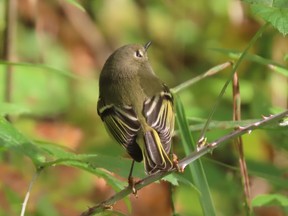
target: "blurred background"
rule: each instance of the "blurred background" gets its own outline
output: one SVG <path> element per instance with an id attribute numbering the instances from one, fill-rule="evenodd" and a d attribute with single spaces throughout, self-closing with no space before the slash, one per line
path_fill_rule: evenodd
<path id="1" fill-rule="evenodd" d="M 42 140 L 61 145 L 77 153 L 90 153 L 121 157 L 127 157 L 124 150 L 109 137 L 96 111 L 99 73 L 107 57 L 116 49 L 124 44 L 153 42 L 149 52 L 149 58 L 156 74 L 171 88 L 204 72 L 215 65 L 231 60 L 226 54 L 215 49 L 243 51 L 255 33 L 264 22 L 251 14 L 247 5 L 235 0 L 209 1 L 193 1 L 109 0 L 79 1 L 79 6 L 75 0 L 12 0 L 15 4 L 9 14 L 6 6 L 9 1 L 0 0 L 0 43 L 1 59 L 20 63 L 13 66 L 12 80 L 8 86 L 5 74 L 9 64 L 0 64 L 0 100 L 13 103 L 27 111 L 23 114 L 11 117 L 14 126 L 32 140 Z M 34 185 L 25 215 L 41 216 L 78 215 L 88 207 L 110 197 L 114 192 L 105 180 L 82 170 L 64 166 L 57 166 L 44 170 Z M 288 176 L 287 143 L 287 131 L 258 130 L 243 137 L 245 153 L 251 177 L 251 188 L 252 196 L 268 193 L 282 193 L 287 195 L 287 185 L 283 183 Z M 266 66 L 245 60 L 238 70 L 242 104 L 242 119 L 259 119 L 263 115 L 269 115 L 276 110 L 287 109 L 287 78 L 274 72 Z M 215 206 L 217 215 L 243 215 L 243 193 L 238 166 L 237 153 L 232 145 L 227 144 L 202 159 Z M 131 196 L 132 211 L 122 200 L 114 206 L 114 210 L 118 210 L 127 215 L 139 216 L 152 215 L 171 215 L 171 189 L 176 212 L 186 216 L 202 215 L 197 190 L 189 185 L 181 184 L 177 188 L 165 183 L 151 185 L 139 191 L 138 198 Z M 8 154 L 0 149 L 0 215 L 19 215 L 22 203 L 35 169 L 30 159 L 15 153 Z M 187 116 L 206 119 L 230 73 L 229 69 L 206 79 L 179 93 L 184 106 Z M 287 56 L 288 46 L 287 39 L 272 28 L 268 28 L 250 52 L 287 66 Z M 221 121 L 232 120 L 232 88 L 230 85 L 212 119 Z M 277 207 L 257 209 L 257 215 L 284 215 L 283 211 Z M 220 128 L 208 131 L 207 136 L 210 141 L 230 132 Z M 174 149 L 180 159 L 184 155 L 180 141 L 176 136 Z M 16 19 L 7 24 L 6 19 L 7 13 Z M 12 49 L 8 58 L 4 56 L 8 45 Z M 8 41 L 5 35 L 7 28 L 12 31 Z M 193 132 L 193 138 L 197 139 L 200 132 Z"/>

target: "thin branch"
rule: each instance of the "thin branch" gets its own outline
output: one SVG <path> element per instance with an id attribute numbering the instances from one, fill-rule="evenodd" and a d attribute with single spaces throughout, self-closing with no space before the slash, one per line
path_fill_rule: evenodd
<path id="1" fill-rule="evenodd" d="M 209 124 L 208 130 L 213 130 L 211 129 L 220 130 L 225 130 L 232 129 L 243 126 L 255 123 L 261 120 L 262 119 L 246 119 L 248 120 L 234 121 L 219 121 L 215 120 L 211 121 L 210 126 Z M 200 121 L 204 122 L 205 120 L 198 119 L 196 118 L 188 117 L 189 128 L 190 132 L 201 131 L 205 123 L 194 124 L 190 123 L 194 121 L 200 122 Z M 265 125 L 261 127 L 258 128 L 261 129 L 278 129 L 282 127 L 283 126 L 277 125 Z M 178 136 L 179 134 L 179 130 L 176 130 L 173 135 L 174 136 Z"/>
<path id="2" fill-rule="evenodd" d="M 247 167 L 244 154 L 242 137 L 240 136 L 233 141 L 238 152 L 239 158 L 239 163 L 242 181 L 242 184 L 244 189 L 246 209 L 247 209 L 247 214 L 249 214 L 251 207 L 251 197 L 249 179 Z M 237 72 L 236 72 L 233 77 L 233 83 L 232 87 L 233 93 L 233 120 L 236 121 L 240 121 L 241 119 L 241 102 L 240 89 L 238 77 Z"/>
<path id="3" fill-rule="evenodd" d="M 3 46 L 4 46 L 3 59 L 7 60 L 8 61 L 13 61 L 14 57 L 13 54 L 15 42 L 14 44 L 14 38 L 16 34 L 16 30 L 17 10 L 17 0 L 8 0 L 10 1 L 6 1 L 6 27 L 4 35 Z M 5 78 L 5 84 L 4 97 L 6 102 L 10 102 L 11 101 L 12 91 L 12 67 L 11 65 L 7 65 L 6 69 Z"/>
<path id="4" fill-rule="evenodd" d="M 26 207 L 30 196 L 30 193 L 34 184 L 35 183 L 37 178 L 40 174 L 40 172 L 44 169 L 40 168 L 39 168 L 33 176 L 33 177 L 29 185 L 28 191 L 26 193 L 23 204 L 22 205 L 21 213 L 20 216 L 24 216 L 25 214 Z"/>
<path id="5" fill-rule="evenodd" d="M 183 90 L 197 82 L 205 78 L 213 75 L 216 74 L 221 71 L 232 65 L 232 62 L 229 61 L 222 64 L 217 65 L 213 67 L 204 73 L 185 82 L 184 82 L 177 86 L 169 90 L 174 93 L 177 93 L 182 90 Z"/>
<path id="6" fill-rule="evenodd" d="M 199 149 L 199 151 L 191 153 L 191 154 L 183 159 L 179 162 L 179 166 L 184 169 L 186 166 L 203 155 L 209 152 L 210 152 L 221 144 L 228 141 L 229 140 L 236 138 L 242 135 L 247 133 L 249 134 L 254 130 L 267 124 L 275 121 L 280 120 L 286 116 L 288 116 L 288 110 L 285 111 L 278 114 L 269 116 L 270 117 L 265 117 L 264 119 L 244 127 L 240 127 L 236 130 L 206 145 Z M 286 126 L 286 124 L 283 125 Z M 280 122 L 279 125 L 281 124 Z"/>
<path id="7" fill-rule="evenodd" d="M 219 146 L 224 143 L 230 140 L 240 136 L 247 133 L 250 134 L 253 130 L 257 129 L 262 126 L 276 121 L 280 124 L 279 121 L 288 115 L 288 110 L 287 110 L 279 114 L 269 116 L 264 118 L 264 119 L 244 127 L 240 127 L 236 130 L 202 147 L 199 151 L 195 151 L 186 157 L 179 161 L 178 165 L 179 165 L 180 169 L 185 169 L 185 167 L 202 156 L 206 154 Z M 81 216 L 91 216 L 111 208 L 114 203 L 132 193 L 132 190 L 129 186 L 113 196 L 97 205 L 90 208 L 81 214 Z M 177 170 L 173 170 L 168 172 L 163 172 L 148 176 L 135 184 L 135 189 L 138 190 L 156 181 L 161 179 L 172 172 Z M 287 126 L 285 123 L 283 126 Z"/>
<path id="8" fill-rule="evenodd" d="M 228 86 L 232 79 L 234 74 L 238 68 L 245 56 L 248 51 L 256 41 L 262 34 L 266 28 L 269 24 L 267 22 L 265 25 L 261 27 L 253 37 L 246 48 L 244 50 L 241 54 L 238 60 L 235 65 L 234 65 L 229 77 L 225 83 L 213 107 L 211 112 L 210 112 L 206 122 L 200 134 L 198 145 L 201 144 L 201 141 L 205 140 L 205 134 L 208 128 L 216 109 L 220 102 Z"/>

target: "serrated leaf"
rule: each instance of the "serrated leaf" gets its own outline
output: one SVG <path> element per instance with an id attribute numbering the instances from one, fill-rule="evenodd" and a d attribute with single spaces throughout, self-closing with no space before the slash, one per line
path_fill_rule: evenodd
<path id="1" fill-rule="evenodd" d="M 288 4 L 287 0 L 243 0 L 251 5 L 252 12 L 256 15 L 258 15 L 261 17 L 266 21 L 270 23 L 281 33 L 285 36 L 288 32 Z"/>
<path id="2" fill-rule="evenodd" d="M 162 179 L 162 180 L 170 182 L 173 186 L 179 186 L 178 180 L 176 176 L 175 176 L 173 172 L 172 174 L 168 175 L 163 178 Z"/>
<path id="3" fill-rule="evenodd" d="M 164 180 L 170 182 L 171 184 L 175 186 L 179 186 L 179 184 L 180 182 L 185 184 L 193 188 L 199 195 L 201 194 L 199 190 L 195 187 L 196 186 L 192 184 L 192 182 L 187 179 L 182 175 L 177 173 L 171 173 L 170 175 L 166 176 L 161 180 Z"/>
<path id="4" fill-rule="evenodd" d="M 251 4 L 259 4 L 269 6 L 271 5 L 271 1 L 269 0 L 241 0 L 244 2 Z"/>
<path id="5" fill-rule="evenodd" d="M 288 7 L 288 3 L 287 0 L 244 0 L 242 1 L 250 4 L 256 4 L 266 6 L 274 7 L 283 8 Z"/>
<path id="6" fill-rule="evenodd" d="M 288 32 L 288 8 L 280 8 L 270 7 L 259 5 L 252 5 L 251 9 L 255 15 L 259 15 L 261 17 L 266 21 L 270 23 L 281 33 L 285 36 Z"/>
<path id="7" fill-rule="evenodd" d="M 288 199 L 287 197 L 280 194 L 267 194 L 263 195 L 259 195 L 255 197 L 252 201 L 252 205 L 253 207 L 260 206 L 275 205 L 279 205 L 284 207 L 288 207 Z"/>

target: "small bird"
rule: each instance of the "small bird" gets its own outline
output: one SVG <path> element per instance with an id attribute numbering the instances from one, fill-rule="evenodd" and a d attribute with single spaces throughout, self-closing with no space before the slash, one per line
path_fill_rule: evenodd
<path id="1" fill-rule="evenodd" d="M 108 132 L 115 140 L 125 148 L 127 152 L 133 159 L 132 165 L 129 176 L 129 178 L 132 172 L 134 161 L 141 162 L 144 158 L 145 172 L 149 175 L 162 171 L 169 171 L 175 166 L 170 157 L 171 141 L 172 135 L 174 128 L 174 121 L 175 117 L 173 105 L 173 97 L 169 89 L 155 74 L 148 60 L 147 51 L 152 42 L 143 45 L 135 44 L 126 45 L 117 49 L 107 60 L 100 74 L 99 89 L 100 93 L 97 106 L 97 111 L 103 122 Z"/>

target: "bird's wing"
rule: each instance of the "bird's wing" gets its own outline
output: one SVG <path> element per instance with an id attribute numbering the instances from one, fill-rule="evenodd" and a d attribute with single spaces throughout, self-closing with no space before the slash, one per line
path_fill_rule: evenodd
<path id="1" fill-rule="evenodd" d="M 161 142 L 166 153 L 169 154 L 171 146 L 171 140 L 174 129 L 174 120 L 173 101 L 173 97 L 171 93 L 168 88 L 164 85 L 164 90 L 159 94 L 150 98 L 145 101 L 143 109 L 143 113 L 146 118 L 148 125 L 155 129 L 159 135 Z"/>
<path id="2" fill-rule="evenodd" d="M 130 106 L 123 106 L 119 107 L 112 104 L 108 105 L 104 104 L 100 97 L 97 106 L 97 111 L 103 122 L 107 130 L 117 142 L 121 144 L 124 147 L 134 160 L 138 161 L 142 161 L 143 157 L 140 147 L 136 143 L 136 136 L 140 128 L 140 124 L 136 115 L 132 107 Z"/>

